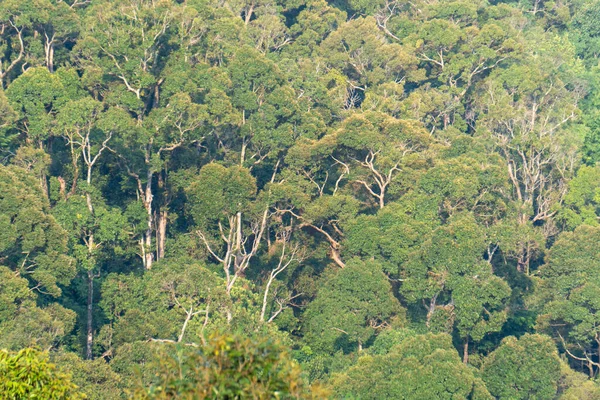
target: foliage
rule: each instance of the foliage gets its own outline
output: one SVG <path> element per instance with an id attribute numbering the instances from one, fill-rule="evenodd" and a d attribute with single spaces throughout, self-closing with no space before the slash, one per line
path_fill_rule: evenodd
<path id="1" fill-rule="evenodd" d="M 91 400 L 116 399 L 121 398 L 122 393 L 120 389 L 120 376 L 112 370 L 108 364 L 101 358 L 94 360 L 83 360 L 76 354 L 69 352 L 63 353 L 51 354 L 52 360 L 64 371 L 70 374 L 70 378 L 73 383 L 77 385 L 78 391 L 85 395 L 85 398 Z"/>
<path id="2" fill-rule="evenodd" d="M 597 394 L 600 336 L 598 271 L 600 150 L 599 0 L 538 1 L 390 0 L 1 0 L 0 5 L 0 347 L 12 352 L 31 347 L 46 350 L 89 398 L 120 398 L 128 395 L 202 397 L 267 397 L 324 397 L 317 383 L 332 387 L 331 398 L 487 398 L 594 398 Z M 247 354 L 253 358 L 241 371 L 252 377 L 246 386 L 226 380 Z M 198 360 L 223 361 L 226 371 L 203 369 Z M 231 394 L 202 393 L 204 378 Z M 259 380 L 261 365 L 275 368 L 274 381 Z"/>
<path id="3" fill-rule="evenodd" d="M 158 371 L 149 388 L 137 388 L 135 398 L 159 399 L 176 397 L 191 398 L 240 398 L 244 397 L 261 398 L 318 398 L 325 393 L 320 393 L 315 389 L 311 389 L 304 383 L 298 366 L 289 357 L 280 345 L 269 339 L 252 340 L 252 339 L 226 335 L 215 335 L 208 340 L 207 345 L 198 349 L 183 346 L 163 348 L 159 350 L 160 356 Z"/>
<path id="4" fill-rule="evenodd" d="M 482 367 L 482 377 L 491 394 L 500 399 L 554 399 L 557 391 L 557 383 L 560 376 L 561 366 L 556 349 L 550 338 L 542 335 L 535 335 L 526 334 L 520 338 L 510 337 L 505 338 L 499 347 L 486 358 Z"/>
<path id="5" fill-rule="evenodd" d="M 321 287 L 315 299 L 309 306 L 305 313 L 307 331 L 305 338 L 308 344 L 313 348 L 334 353 L 340 348 L 346 351 L 355 346 L 361 346 L 369 341 L 374 334 L 393 318 L 403 319 L 404 310 L 391 293 L 391 289 L 385 276 L 374 262 L 361 262 L 357 260 L 351 260 L 344 269 L 333 274 Z"/>
<path id="6" fill-rule="evenodd" d="M 0 390 L 7 399 L 35 398 L 54 399 L 81 399 L 86 398 L 78 393 L 76 385 L 71 382 L 69 375 L 59 371 L 54 364 L 48 363 L 48 355 L 26 347 L 15 354 L 4 350 L 0 350 Z"/>
<path id="7" fill-rule="evenodd" d="M 335 397 L 344 398 L 379 399 L 383 398 L 430 399 L 450 399 L 457 398 L 490 399 L 491 397 L 480 379 L 476 378 L 470 368 L 462 363 L 458 354 L 452 345 L 450 336 L 446 334 L 428 334 L 410 337 L 393 347 L 387 355 L 365 356 L 359 359 L 357 365 L 351 368 L 345 373 L 334 378 L 333 385 Z"/>

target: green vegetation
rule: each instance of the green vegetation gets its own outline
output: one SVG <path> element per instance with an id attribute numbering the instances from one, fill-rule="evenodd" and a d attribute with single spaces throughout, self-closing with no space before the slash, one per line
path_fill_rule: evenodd
<path id="1" fill-rule="evenodd" d="M 143 399 L 168 399 L 176 397 L 195 399 L 200 398 L 296 398 L 300 399 L 323 398 L 328 393 L 315 387 L 311 388 L 302 380 L 299 366 L 289 358 L 284 347 L 280 347 L 270 339 L 262 339 L 255 341 L 240 336 L 234 337 L 217 335 L 209 339 L 201 348 L 194 350 L 168 345 L 158 349 L 153 367 L 157 371 L 148 388 L 138 387 L 135 397 Z"/>
<path id="2" fill-rule="evenodd" d="M 0 351 L 0 392 L 5 399 L 21 399 L 25 398 L 40 399 L 76 399 L 83 398 L 76 391 L 77 386 L 70 382 L 69 376 L 58 371 L 55 365 L 48 362 L 47 356 L 31 349 L 24 349 L 16 353 L 11 353 L 4 350 Z"/>
<path id="3" fill-rule="evenodd" d="M 165 399 L 169 398 L 496 399 L 600 399 L 600 347 L 600 39 L 600 0 L 540 1 L 389 0 L 0 0 L 0 398 Z"/>

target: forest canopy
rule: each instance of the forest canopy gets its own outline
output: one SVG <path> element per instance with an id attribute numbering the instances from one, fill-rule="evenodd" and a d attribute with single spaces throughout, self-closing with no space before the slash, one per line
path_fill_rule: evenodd
<path id="1" fill-rule="evenodd" d="M 9 398 L 104 399 L 136 398 L 529 399 L 600 399 L 600 192 L 600 1 L 481 0 L 1 0 L 0 5 L 0 391 Z"/>

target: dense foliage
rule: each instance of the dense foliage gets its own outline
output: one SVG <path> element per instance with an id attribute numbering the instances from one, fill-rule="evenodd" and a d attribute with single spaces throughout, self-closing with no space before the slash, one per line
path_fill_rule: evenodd
<path id="1" fill-rule="evenodd" d="M 245 398 L 263 399 L 268 398 L 296 398 L 300 399 L 323 398 L 327 393 L 315 387 L 312 391 L 302 379 L 299 366 L 288 357 L 285 348 L 279 346 L 270 339 L 254 341 L 248 338 L 217 335 L 209 339 L 206 344 L 197 350 L 191 350 L 170 345 L 158 349 L 156 364 L 151 367 L 155 369 L 155 375 L 147 389 L 142 385 L 137 388 L 135 398 L 156 399 L 187 398 L 191 399 L 206 398 L 226 398 L 230 399 Z"/>
<path id="2" fill-rule="evenodd" d="M 16 353 L 11 353 L 4 350 L 0 351 L 0 392 L 5 399 L 21 399 L 25 398 L 40 399 L 77 399 L 82 398 L 78 392 L 76 386 L 70 380 L 69 376 L 57 370 L 55 365 L 48 362 L 47 356 L 31 349 L 24 349 Z"/>
<path id="3" fill-rule="evenodd" d="M 0 350 L 0 387 L 11 396 L 115 398 L 221 398 L 600 399 L 596 378 L 600 372 L 600 128 L 600 2 L 596 0 L 540 1 L 370 0 L 0 0 Z"/>

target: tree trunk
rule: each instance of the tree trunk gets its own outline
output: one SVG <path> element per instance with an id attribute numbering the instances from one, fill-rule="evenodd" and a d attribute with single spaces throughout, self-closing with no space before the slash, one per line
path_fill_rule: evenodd
<path id="1" fill-rule="evenodd" d="M 272 283 L 274 279 L 273 273 L 271 273 L 271 274 L 265 288 L 263 299 L 262 307 L 260 317 L 260 321 L 263 322 L 265 321 L 265 317 L 267 305 L 269 291 Z"/>
<path id="2" fill-rule="evenodd" d="M 143 252 L 144 256 L 144 268 L 147 270 L 151 269 L 154 258 L 154 254 L 152 250 L 152 240 L 154 217 L 153 219 L 152 200 L 153 202 L 152 186 L 153 172 L 149 169 L 147 175 L 147 181 L 144 196 L 144 205 L 146 209 L 147 213 L 147 229 L 144 235 L 144 240 L 143 245 L 145 248 Z"/>
<path id="3" fill-rule="evenodd" d="M 159 218 L 158 222 L 157 239 L 157 260 L 164 258 L 165 252 L 166 233 L 167 227 L 168 212 L 165 210 L 161 210 L 158 217 Z"/>
<path id="4" fill-rule="evenodd" d="M 87 170 L 87 175 L 86 180 L 87 184 L 86 193 L 86 201 L 89 212 L 93 215 L 94 213 L 90 191 L 91 189 L 91 182 L 92 164 L 88 163 Z M 90 251 L 90 253 L 93 248 L 93 237 L 92 235 L 91 241 Z"/>
<path id="5" fill-rule="evenodd" d="M 239 252 L 241 251 L 242 245 L 242 213 L 238 212 L 236 216 L 236 222 L 237 226 L 236 231 L 236 245 L 235 249 Z"/>
<path id="6" fill-rule="evenodd" d="M 53 42 L 52 42 L 47 45 L 46 54 L 46 62 L 49 72 L 53 73 L 54 71 L 53 60 L 54 62 L 54 46 Z"/>
<path id="7" fill-rule="evenodd" d="M 92 358 L 93 332 L 93 295 L 94 287 L 93 285 L 94 275 L 91 270 L 87 272 L 88 278 L 88 286 L 87 309 L 87 328 L 86 351 L 86 359 L 91 360 Z"/>
<path id="8" fill-rule="evenodd" d="M 463 352 L 463 363 L 466 364 L 468 363 L 469 356 L 468 349 L 468 336 L 465 340 Z"/>
<path id="9" fill-rule="evenodd" d="M 56 179 L 58 179 L 60 187 L 59 191 L 61 199 L 65 200 L 67 199 L 66 186 L 66 182 L 62 176 L 60 176 Z"/>
<path id="10" fill-rule="evenodd" d="M 330 246 L 330 255 L 333 261 L 341 268 L 345 268 L 345 264 L 341 258 L 340 253 L 338 248 L 334 248 L 333 246 Z"/>
<path id="11" fill-rule="evenodd" d="M 46 66 L 49 72 L 52 73 L 54 72 L 54 52 L 55 34 L 51 34 L 53 35 L 49 37 L 48 33 L 44 32 L 44 36 L 45 38 L 44 42 L 45 60 Z"/>
<path id="12" fill-rule="evenodd" d="M 247 26 L 250 21 L 253 14 L 254 8 L 254 4 L 251 4 L 249 8 L 246 11 L 244 22 Z"/>
<path id="13" fill-rule="evenodd" d="M 152 229 L 153 228 L 149 227 L 146 232 L 144 236 L 143 247 L 144 245 L 144 266 L 146 270 L 150 270 L 152 266 L 154 258 L 152 248 Z M 148 225 L 151 226 L 152 222 L 152 217 L 149 217 L 148 221 Z"/>
<path id="14" fill-rule="evenodd" d="M 436 293 L 432 298 L 430 301 L 430 305 L 429 305 L 427 314 L 426 319 L 426 325 L 429 329 L 430 325 L 431 319 L 435 311 L 437 298 L 439 294 L 440 293 Z"/>

